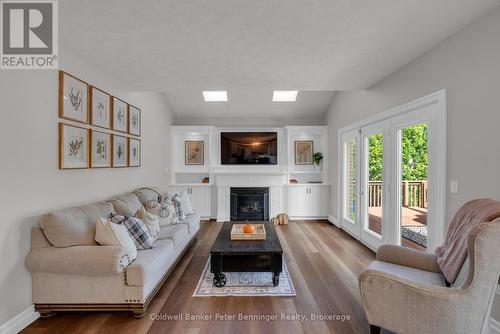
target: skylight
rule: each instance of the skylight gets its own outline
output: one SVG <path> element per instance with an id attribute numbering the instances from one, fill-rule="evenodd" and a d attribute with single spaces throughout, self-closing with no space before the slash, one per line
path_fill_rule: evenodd
<path id="1" fill-rule="evenodd" d="M 293 91 L 274 91 L 273 94 L 273 101 L 276 102 L 292 102 L 296 101 L 296 99 L 298 92 L 297 90 Z"/>
<path id="2" fill-rule="evenodd" d="M 205 102 L 227 102 L 228 100 L 228 98 L 227 91 L 203 91 L 203 94 Z"/>

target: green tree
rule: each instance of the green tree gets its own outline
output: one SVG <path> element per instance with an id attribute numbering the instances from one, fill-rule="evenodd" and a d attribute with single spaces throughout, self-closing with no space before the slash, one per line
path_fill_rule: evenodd
<path id="1" fill-rule="evenodd" d="M 403 129 L 402 134 L 402 167 L 403 171 L 402 180 L 427 180 L 428 172 L 428 129 L 427 124 L 421 124 Z M 382 181 L 383 155 L 383 134 L 369 136 L 369 177 L 370 181 Z"/>

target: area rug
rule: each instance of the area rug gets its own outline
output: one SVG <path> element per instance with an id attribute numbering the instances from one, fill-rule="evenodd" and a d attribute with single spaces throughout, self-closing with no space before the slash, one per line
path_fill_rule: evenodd
<path id="1" fill-rule="evenodd" d="M 220 288 L 213 286 L 213 275 L 210 271 L 210 258 L 209 258 L 192 297 L 214 297 L 237 296 L 296 296 L 295 290 L 286 265 L 285 261 L 283 261 L 283 270 L 280 275 L 278 286 L 274 287 L 272 283 L 272 273 L 262 272 L 251 273 L 243 272 L 225 273 L 227 282 L 225 286 Z"/>
<path id="2" fill-rule="evenodd" d="M 403 226 L 402 229 L 402 236 L 422 246 L 427 246 L 427 226 Z"/>

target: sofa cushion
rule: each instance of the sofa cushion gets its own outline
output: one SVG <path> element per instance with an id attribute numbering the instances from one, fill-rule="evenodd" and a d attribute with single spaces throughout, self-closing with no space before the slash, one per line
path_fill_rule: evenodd
<path id="1" fill-rule="evenodd" d="M 146 206 L 147 211 L 159 217 L 160 226 L 165 226 L 180 223 L 175 213 L 175 209 L 170 199 L 161 203 L 154 201 L 149 202 L 147 208 Z"/>
<path id="2" fill-rule="evenodd" d="M 178 196 L 178 194 L 175 194 L 172 198 L 172 203 L 174 207 L 176 216 L 177 216 L 179 220 L 182 220 L 186 218 L 183 205 Z"/>
<path id="3" fill-rule="evenodd" d="M 381 261 L 374 261 L 369 265 L 368 270 L 372 270 L 379 271 L 387 273 L 392 274 L 401 278 L 425 284 L 440 286 L 445 286 L 444 276 L 438 273 L 426 271 Z"/>
<path id="4" fill-rule="evenodd" d="M 45 215 L 41 218 L 40 225 L 43 230 L 46 237 L 53 246 L 60 247 L 65 247 L 81 245 L 98 245 L 95 241 L 95 223 L 98 217 L 108 217 L 115 212 L 113 207 L 110 203 L 104 202 L 100 202 L 94 204 L 57 211 Z"/>
<path id="5" fill-rule="evenodd" d="M 162 201 L 169 200 L 170 200 L 171 197 L 169 193 L 158 188 L 152 187 L 143 187 L 145 188 L 140 188 L 133 191 L 133 192 L 139 199 L 143 206 L 148 207 L 148 205 L 151 201 L 158 202 L 158 197 L 161 196 Z"/>
<path id="6" fill-rule="evenodd" d="M 163 276 L 165 272 L 170 268 L 166 267 L 172 262 L 172 258 L 176 255 L 173 241 L 170 239 L 165 239 L 163 240 L 157 240 L 154 244 L 154 248 L 147 250 L 142 250 L 138 251 L 138 258 L 126 269 L 126 280 L 128 285 L 135 286 L 143 286 L 148 283 Z"/>
<path id="7" fill-rule="evenodd" d="M 185 224 L 188 226 L 189 234 L 192 234 L 198 231 L 200 224 L 200 216 L 198 213 L 194 213 L 194 214 L 189 215 L 188 214 L 184 220 L 180 221 L 180 223 Z"/>
<path id="8" fill-rule="evenodd" d="M 175 225 L 171 225 L 165 226 L 160 229 L 160 233 L 158 239 L 164 240 L 165 239 L 169 239 L 173 240 L 175 248 L 176 247 L 188 236 L 188 225 L 186 224 L 177 224 Z"/>
<path id="9" fill-rule="evenodd" d="M 153 243 L 157 240 L 159 233 L 160 230 L 159 217 L 147 211 L 143 205 L 136 215 L 136 217 L 142 220 L 147 227 L 149 231 L 152 241 Z"/>
<path id="10" fill-rule="evenodd" d="M 144 222 L 138 218 L 134 217 L 125 217 L 120 215 L 116 215 L 111 218 L 111 220 L 113 223 L 125 226 L 129 234 L 134 242 L 137 249 L 151 249 L 153 246 L 153 242 L 148 229 Z"/>
<path id="11" fill-rule="evenodd" d="M 137 251 L 136 246 L 132 238 L 129 234 L 127 228 L 123 225 L 113 223 L 110 219 L 99 217 L 96 222 L 96 232 L 95 239 L 100 245 L 109 246 L 121 246 L 129 258 L 129 263 L 136 259 L 137 255 Z"/>
<path id="12" fill-rule="evenodd" d="M 194 209 L 193 209 L 191 201 L 187 192 L 185 190 L 180 193 L 173 196 L 177 198 L 180 201 L 184 211 L 185 216 L 186 215 L 191 215 L 195 213 Z"/>
<path id="13" fill-rule="evenodd" d="M 112 198 L 108 201 L 113 205 L 116 214 L 131 217 L 133 217 L 142 206 L 142 205 L 138 198 L 135 194 L 131 193 L 126 193 Z"/>

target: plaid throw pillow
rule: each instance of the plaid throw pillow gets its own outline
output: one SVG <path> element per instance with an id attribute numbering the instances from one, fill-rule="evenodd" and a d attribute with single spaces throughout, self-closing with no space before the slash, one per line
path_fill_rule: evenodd
<path id="1" fill-rule="evenodd" d="M 176 215 L 180 221 L 186 219 L 186 214 L 185 216 L 184 208 L 178 195 L 179 194 L 175 194 L 172 199 Z"/>
<path id="2" fill-rule="evenodd" d="M 137 249 L 149 249 L 153 248 L 153 242 L 148 229 L 144 222 L 138 218 L 122 216 L 118 215 L 111 216 L 111 221 L 114 223 L 124 225 L 127 229 L 133 240 Z"/>

